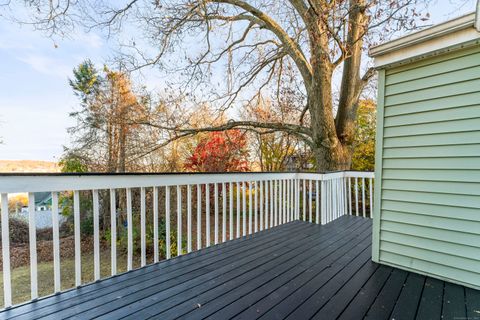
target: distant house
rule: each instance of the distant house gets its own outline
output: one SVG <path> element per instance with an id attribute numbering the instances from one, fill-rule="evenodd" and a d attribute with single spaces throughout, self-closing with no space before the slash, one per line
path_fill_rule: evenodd
<path id="1" fill-rule="evenodd" d="M 50 228 L 52 227 L 52 196 L 50 192 L 34 192 L 35 204 L 35 225 L 37 229 Z M 23 206 L 20 212 L 13 214 L 13 217 L 29 222 L 29 215 L 28 206 Z M 58 216 L 60 225 L 66 221 L 66 217 L 59 213 Z"/>
<path id="2" fill-rule="evenodd" d="M 34 198 L 35 196 L 35 210 L 38 211 L 42 211 L 51 210 L 52 202 L 52 196 L 51 192 L 36 192 Z"/>
<path id="3" fill-rule="evenodd" d="M 35 211 L 44 211 L 51 210 L 52 202 L 52 197 L 51 192 L 36 192 L 34 193 L 35 203 Z M 21 212 L 25 213 L 28 212 L 28 206 L 23 206 L 21 210 Z"/>

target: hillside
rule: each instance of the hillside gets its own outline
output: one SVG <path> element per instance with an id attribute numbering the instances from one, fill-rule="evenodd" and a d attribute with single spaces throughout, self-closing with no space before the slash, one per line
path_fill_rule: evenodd
<path id="1" fill-rule="evenodd" d="M 6 173 L 9 172 L 59 172 L 60 170 L 57 163 L 48 161 L 28 160 L 0 160 L 0 172 Z"/>

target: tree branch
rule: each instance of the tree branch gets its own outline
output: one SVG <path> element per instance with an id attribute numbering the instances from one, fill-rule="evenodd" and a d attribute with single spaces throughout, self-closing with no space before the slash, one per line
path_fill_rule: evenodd
<path id="1" fill-rule="evenodd" d="M 288 54 L 295 62 L 300 71 L 304 80 L 308 84 L 310 84 L 312 80 L 312 70 L 311 66 L 307 60 L 306 57 L 301 48 L 275 20 L 257 8 L 242 0 L 210 0 L 211 2 L 229 4 L 237 7 L 243 9 L 262 21 L 264 25 L 260 25 L 274 33 L 284 46 Z"/>

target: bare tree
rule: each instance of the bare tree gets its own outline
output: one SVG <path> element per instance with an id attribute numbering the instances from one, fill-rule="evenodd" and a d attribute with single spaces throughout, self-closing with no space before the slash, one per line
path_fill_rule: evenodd
<path id="1" fill-rule="evenodd" d="M 51 34 L 66 34 L 77 25 L 104 31 L 108 35 L 116 35 L 124 31 L 141 30 L 143 38 L 129 42 L 122 48 L 130 52 L 123 58 L 137 68 L 152 65 L 184 75 L 180 88 L 189 87 L 194 94 L 202 84 L 214 82 L 211 76 L 214 65 L 224 68 L 226 73 L 223 83 L 214 87 L 217 91 L 216 101 L 221 112 L 242 102 L 259 98 L 265 90 L 274 95 L 285 78 L 285 73 L 294 71 L 300 81 L 299 90 L 305 93 L 305 101 L 292 122 L 229 121 L 220 125 L 202 128 L 167 126 L 163 123 L 147 121 L 141 123 L 160 129 L 175 130 L 173 140 L 203 132 L 238 128 L 248 130 L 266 129 L 291 134 L 310 147 L 315 157 L 318 170 L 337 170 L 350 168 L 358 102 L 365 87 L 374 74 L 365 61 L 365 49 L 373 42 L 397 30 L 415 28 L 416 21 L 427 18 L 418 13 L 421 0 L 166 0 L 130 0 L 126 2 L 65 0 L 25 0 L 26 5 L 35 8 L 31 22 L 34 26 Z M 341 82 L 338 88 L 333 87 L 336 74 Z"/>

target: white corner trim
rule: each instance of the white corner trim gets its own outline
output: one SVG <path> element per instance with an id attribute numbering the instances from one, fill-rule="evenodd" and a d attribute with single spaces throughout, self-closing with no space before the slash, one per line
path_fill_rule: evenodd
<path id="1" fill-rule="evenodd" d="M 480 32 L 475 29 L 476 21 L 480 16 L 475 13 L 473 13 L 448 21 L 429 28 L 400 38 L 375 47 L 371 48 L 370 52 L 370 56 L 375 58 L 375 66 L 376 68 L 421 56 L 429 54 L 476 40 L 480 40 Z"/>

